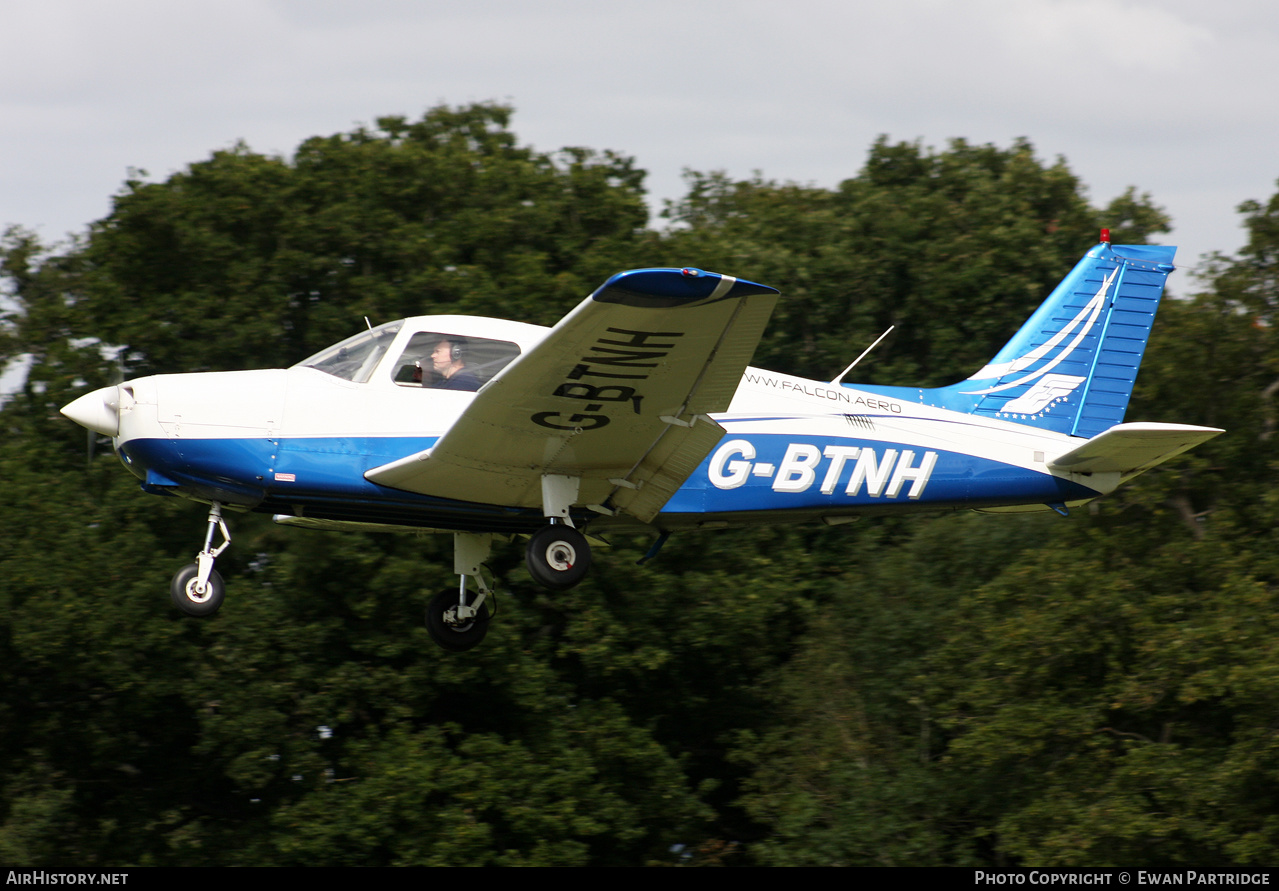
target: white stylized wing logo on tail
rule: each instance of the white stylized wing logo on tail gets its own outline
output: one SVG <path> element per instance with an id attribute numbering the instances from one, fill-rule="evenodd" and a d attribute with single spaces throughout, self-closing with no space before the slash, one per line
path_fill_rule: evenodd
<path id="1" fill-rule="evenodd" d="M 1042 377 L 1067 358 L 1089 333 L 1099 317 L 1105 304 L 1106 295 L 1120 270 L 1117 266 L 1104 281 L 1097 293 L 1070 322 L 1045 343 L 1023 356 L 1010 362 L 999 365 L 988 365 L 972 376 L 969 380 L 987 380 L 993 378 L 1001 378 L 1029 367 L 1042 359 L 1074 332 L 1074 337 L 1054 358 L 1041 368 L 1016 380 L 976 391 L 963 391 L 969 395 L 983 395 L 1010 389 Z M 1019 401 L 1030 396 L 1029 392 L 1015 401 Z"/>

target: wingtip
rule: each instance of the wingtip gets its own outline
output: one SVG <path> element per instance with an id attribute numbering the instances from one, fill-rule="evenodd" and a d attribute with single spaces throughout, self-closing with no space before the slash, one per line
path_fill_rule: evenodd
<path id="1" fill-rule="evenodd" d="M 649 268 L 629 270 L 615 274 L 591 295 L 598 302 L 653 308 L 701 305 L 727 299 L 738 299 L 755 295 L 780 293 L 777 289 L 718 273 L 704 271 L 693 267 L 675 268 Z"/>

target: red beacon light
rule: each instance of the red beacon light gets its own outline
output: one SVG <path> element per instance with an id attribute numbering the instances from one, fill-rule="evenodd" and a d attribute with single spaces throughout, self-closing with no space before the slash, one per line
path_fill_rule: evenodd
<path id="1" fill-rule="evenodd" d="M 1106 244 L 1110 244 L 1111 242 L 1110 228 L 1102 228 L 1100 231 L 1100 242 Z"/>

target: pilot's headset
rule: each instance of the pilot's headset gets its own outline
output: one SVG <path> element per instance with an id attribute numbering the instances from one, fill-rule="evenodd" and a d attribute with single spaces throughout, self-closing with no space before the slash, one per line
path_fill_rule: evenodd
<path id="1" fill-rule="evenodd" d="M 464 338 L 449 338 L 450 345 L 450 357 L 453 362 L 461 362 L 465 363 L 467 357 L 469 345 Z"/>

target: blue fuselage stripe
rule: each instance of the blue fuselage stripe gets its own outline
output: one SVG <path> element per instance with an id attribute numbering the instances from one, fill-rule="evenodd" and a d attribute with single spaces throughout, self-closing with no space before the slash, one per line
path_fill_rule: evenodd
<path id="1" fill-rule="evenodd" d="M 926 508 L 1066 502 L 1096 497 L 1096 491 L 1050 474 L 953 451 L 844 437 L 729 433 L 663 508 L 663 515 L 726 514 L 795 510 L 854 513 L 888 504 Z M 489 525 L 499 532 L 544 524 L 540 510 L 509 508 L 430 497 L 377 485 L 363 478 L 366 471 L 433 446 L 437 437 L 319 437 L 271 439 L 136 439 L 119 448 L 128 466 L 153 493 L 176 490 L 207 500 L 218 500 L 262 510 L 376 522 L 455 528 Z"/>

